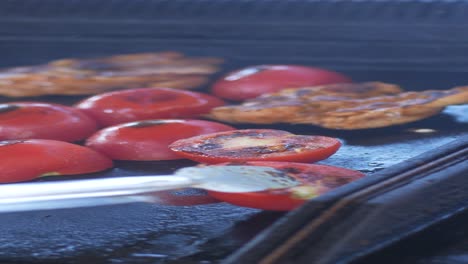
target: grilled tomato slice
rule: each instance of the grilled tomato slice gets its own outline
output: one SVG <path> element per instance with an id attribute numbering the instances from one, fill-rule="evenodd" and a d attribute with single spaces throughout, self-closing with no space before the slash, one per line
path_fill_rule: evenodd
<path id="1" fill-rule="evenodd" d="M 113 167 L 112 161 L 104 155 L 86 147 L 62 141 L 38 139 L 31 139 L 29 140 L 12 140 L 0 141 L 0 169 L 2 173 L 0 175 L 0 183 L 17 182 L 31 180 L 39 177 L 48 176 L 78 174 L 90 173 L 104 170 Z"/>
<path id="2" fill-rule="evenodd" d="M 302 162 L 313 162 L 325 159 L 335 153 L 341 145 L 340 141 L 334 138 L 322 136 L 300 135 L 296 135 L 283 130 L 261 129 L 245 129 L 214 133 L 202 135 L 176 141 L 169 146 L 171 150 L 181 156 L 198 162 L 212 164 L 235 161 L 279 161 Z"/>
<path id="3" fill-rule="evenodd" d="M 121 124 L 109 127 L 101 130 L 97 132 L 86 141 L 87 146 L 100 152 L 115 160 L 170 160 L 182 158 L 168 148 L 168 145 L 179 139 L 187 138 L 204 134 L 231 130 L 235 129 L 227 125 L 209 121 L 199 120 L 146 120 Z"/>
<path id="4" fill-rule="evenodd" d="M 84 139 L 92 134 L 98 129 L 97 124 L 94 120 L 79 110 L 74 108 L 62 105 L 38 102 L 11 102 L 0 104 L 0 140 L 23 139 L 51 139 L 72 142 Z"/>
<path id="5" fill-rule="evenodd" d="M 142 120 L 155 119 L 188 118 L 194 118 L 207 113 L 213 108 L 219 106 L 224 105 L 224 101 L 208 94 L 165 88 L 142 88 L 138 89 L 131 89 L 105 93 L 87 98 L 75 105 L 78 108 L 84 111 L 96 120 L 103 126 L 108 126 L 123 123 Z"/>
<path id="6" fill-rule="evenodd" d="M 212 93 L 218 97 L 237 101 L 254 98 L 266 93 L 272 93 L 284 89 L 338 83 L 348 83 L 353 81 L 350 78 L 340 73 L 320 68 L 295 65 L 258 65 L 241 69 L 230 73 L 214 83 L 212 89 Z"/>
<path id="7" fill-rule="evenodd" d="M 241 193 L 228 193 L 208 191 L 209 195 L 219 200 L 240 206 L 266 210 L 283 211 L 287 211 L 292 210 L 300 206 L 308 200 L 318 196 L 338 187 L 358 179 L 365 175 L 360 172 L 344 168 L 325 165 L 307 164 L 302 163 L 284 162 L 253 161 L 242 163 L 227 163 L 221 165 L 246 165 L 271 167 L 281 171 L 285 171 L 302 184 L 289 188 L 257 192 Z"/>

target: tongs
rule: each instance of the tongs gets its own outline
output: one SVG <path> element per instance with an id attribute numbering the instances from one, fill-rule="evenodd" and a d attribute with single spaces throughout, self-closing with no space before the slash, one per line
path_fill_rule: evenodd
<path id="1" fill-rule="evenodd" d="M 223 192 L 251 192 L 290 187 L 299 184 L 296 180 L 284 172 L 269 167 L 251 166 L 205 166 L 203 167 L 188 167 L 177 170 L 174 175 L 164 175 L 104 178 L 100 179 L 76 180 L 30 183 L 21 183 L 0 185 L 0 212 L 12 212 L 81 207 L 90 207 L 104 205 L 122 204 L 136 202 L 158 202 L 155 192 L 190 187 Z"/>

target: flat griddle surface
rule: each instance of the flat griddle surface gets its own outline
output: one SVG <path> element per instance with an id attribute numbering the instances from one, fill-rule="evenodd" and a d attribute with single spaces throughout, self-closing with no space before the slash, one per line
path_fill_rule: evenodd
<path id="1" fill-rule="evenodd" d="M 457 42 L 456 34 L 464 31 L 458 27 L 444 30 L 443 26 L 428 27 L 428 22 L 406 25 L 400 20 L 375 16 L 353 23 L 337 23 L 321 17 L 307 24 L 306 12 L 292 23 L 275 19 L 254 22 L 253 15 L 246 21 L 231 19 L 218 24 L 202 16 L 192 20 L 182 17 L 172 20 L 167 15 L 158 20 L 148 11 L 148 21 L 126 17 L 121 21 L 104 12 L 99 19 L 90 20 L 84 15 L 85 9 L 76 8 L 78 16 L 45 17 L 40 8 L 29 17 L 7 0 L 8 16 L 0 17 L 0 67 L 7 67 L 42 63 L 55 59 L 69 57 L 83 58 L 125 53 L 172 50 L 183 52 L 191 56 L 218 56 L 226 59 L 222 72 L 250 65 L 268 63 L 284 63 L 313 65 L 341 71 L 360 81 L 382 81 L 400 84 L 409 90 L 442 89 L 468 84 L 468 64 L 463 58 L 468 52 L 468 47 Z M 288 217 L 285 213 L 268 212 L 220 203 L 192 206 L 175 206 L 142 204 L 8 214 L 0 215 L 0 263 L 212 263 L 224 258 L 279 218 Z M 439 115 L 414 123 L 386 128 L 355 131 L 337 131 L 304 125 L 236 126 L 240 128 L 278 128 L 301 134 L 318 134 L 337 137 L 344 141 L 344 146 L 332 157 L 320 163 L 345 167 L 362 171 L 370 177 L 376 172 L 448 143 L 468 134 L 467 105 L 449 107 Z M 87 178 L 170 173 L 178 168 L 195 164 L 188 161 L 165 162 L 117 162 L 115 168 L 106 172 L 81 176 Z M 82 97 L 47 96 L 27 99 L 72 104 Z M 204 195 L 200 192 L 189 190 L 178 195 Z M 60 12 L 73 12 L 73 8 L 59 7 Z M 13 99 L 1 97 L 0 101 L 9 101 Z M 207 87 L 201 87 L 200 91 L 207 91 Z M 373 18 L 380 22 L 371 24 Z M 346 12 L 340 15 L 346 20 Z"/>
<path id="2" fill-rule="evenodd" d="M 280 217 L 287 217 L 283 213 L 267 212 L 220 203 L 190 206 L 177 206 L 138 204 L 24 213 L 6 214 L 0 216 L 0 258 L 1 262 L 74 263 L 82 263 L 86 261 L 97 263 L 162 263 L 184 263 L 219 260 L 235 250 Z M 382 170 L 405 160 L 453 141 L 467 132 L 467 124 L 464 118 L 467 108 L 463 106 L 454 106 L 449 108 L 441 114 L 425 120 L 406 125 L 387 128 L 356 131 L 335 131 L 304 125 L 237 126 L 241 128 L 266 127 L 282 129 L 301 134 L 318 134 L 339 137 L 345 144 L 334 156 L 320 163 L 346 167 L 362 171 L 371 177 L 373 173 Z M 85 178 L 169 173 L 178 168 L 193 165 L 191 161 L 151 162 L 122 162 L 116 162 L 116 168 L 106 172 L 80 176 L 74 176 L 69 178 Z M 46 97 L 40 99 L 63 102 L 72 101 L 76 98 Z M 200 192 L 189 190 L 178 195 L 204 195 Z"/>

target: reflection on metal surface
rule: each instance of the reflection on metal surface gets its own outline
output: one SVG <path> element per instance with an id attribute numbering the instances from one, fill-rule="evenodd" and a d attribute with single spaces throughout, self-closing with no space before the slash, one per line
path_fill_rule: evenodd
<path id="1" fill-rule="evenodd" d="M 442 112 L 446 114 L 447 114 L 453 117 L 457 121 L 461 123 L 468 123 L 468 104 L 464 104 L 466 105 L 449 106 Z"/>
<path id="2" fill-rule="evenodd" d="M 416 133 L 420 133 L 424 134 L 429 133 L 433 133 L 437 132 L 437 130 L 428 128 L 419 128 L 417 129 L 410 129 L 409 131 Z"/>

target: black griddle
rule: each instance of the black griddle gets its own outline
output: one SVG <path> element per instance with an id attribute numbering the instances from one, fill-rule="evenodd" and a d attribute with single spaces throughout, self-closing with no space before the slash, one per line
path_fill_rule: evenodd
<path id="1" fill-rule="evenodd" d="M 323 1 L 237 0 L 201 1 L 178 0 L 166 1 L 145 0 L 123 1 L 83 0 L 77 1 L 26 0 L 0 2 L 0 67 L 36 64 L 67 57 L 84 58 L 136 52 L 176 50 L 191 56 L 217 56 L 226 59 L 221 74 L 234 69 L 257 64 L 294 64 L 313 65 L 343 72 L 358 81 L 381 81 L 399 84 L 408 90 L 441 89 L 468 84 L 467 31 L 468 4 L 461 1 Z M 301 134 L 319 134 L 337 137 L 346 143 L 338 153 L 321 163 L 356 169 L 367 174 L 365 179 L 333 191 L 289 214 L 238 207 L 223 203 L 183 206 L 136 204 L 106 207 L 7 214 L 0 215 L 0 263 L 257 263 L 298 230 L 301 225 L 320 219 L 334 203 L 360 190 L 367 194 L 331 219 L 328 225 L 313 232 L 330 231 L 307 240 L 301 246 L 289 248 L 280 260 L 295 263 L 309 263 L 323 258 L 319 253 L 307 253 L 312 246 L 325 250 L 341 238 L 333 234 L 351 229 L 343 221 L 346 217 L 357 219 L 382 206 L 371 199 L 380 199 L 384 207 L 402 208 L 397 215 L 403 216 L 425 201 L 424 185 L 410 189 L 392 187 L 378 193 L 366 192 L 381 179 L 394 177 L 405 170 L 415 169 L 414 178 L 437 177 L 436 172 L 446 170 L 440 158 L 465 148 L 468 135 L 467 106 L 450 106 L 441 114 L 418 122 L 385 128 L 354 131 L 336 131 L 306 125 L 236 126 L 240 128 L 278 128 Z M 454 243 L 466 232 L 461 226 L 465 205 L 456 199 L 445 199 L 442 194 L 440 206 L 435 206 L 436 212 L 412 222 L 402 217 L 390 218 L 383 228 L 390 228 L 379 237 L 372 237 L 376 232 L 366 231 L 368 243 L 335 255 L 334 261 L 375 263 L 396 254 L 399 262 L 430 258 L 424 249 L 431 248 L 433 253 L 447 244 Z M 169 173 L 178 168 L 193 165 L 190 161 L 165 162 L 117 162 L 116 168 L 106 172 L 69 178 L 86 178 Z M 468 171 L 457 155 L 452 162 L 457 172 L 442 173 L 451 177 L 440 181 L 448 183 L 446 190 L 464 183 L 458 176 Z M 37 100 L 72 104 L 83 97 L 45 96 L 20 100 Z M 410 197 L 406 203 L 391 200 L 395 188 L 401 190 L 400 197 Z M 201 192 L 190 190 L 175 194 L 181 196 L 204 196 Z M 391 228 L 391 220 L 407 223 L 400 228 Z M 422 164 L 436 164 L 431 170 L 417 170 Z M 383 218 L 369 219 L 370 223 L 384 223 Z M 1 101 L 13 100 L 2 96 Z M 208 86 L 199 89 L 207 92 Z"/>

